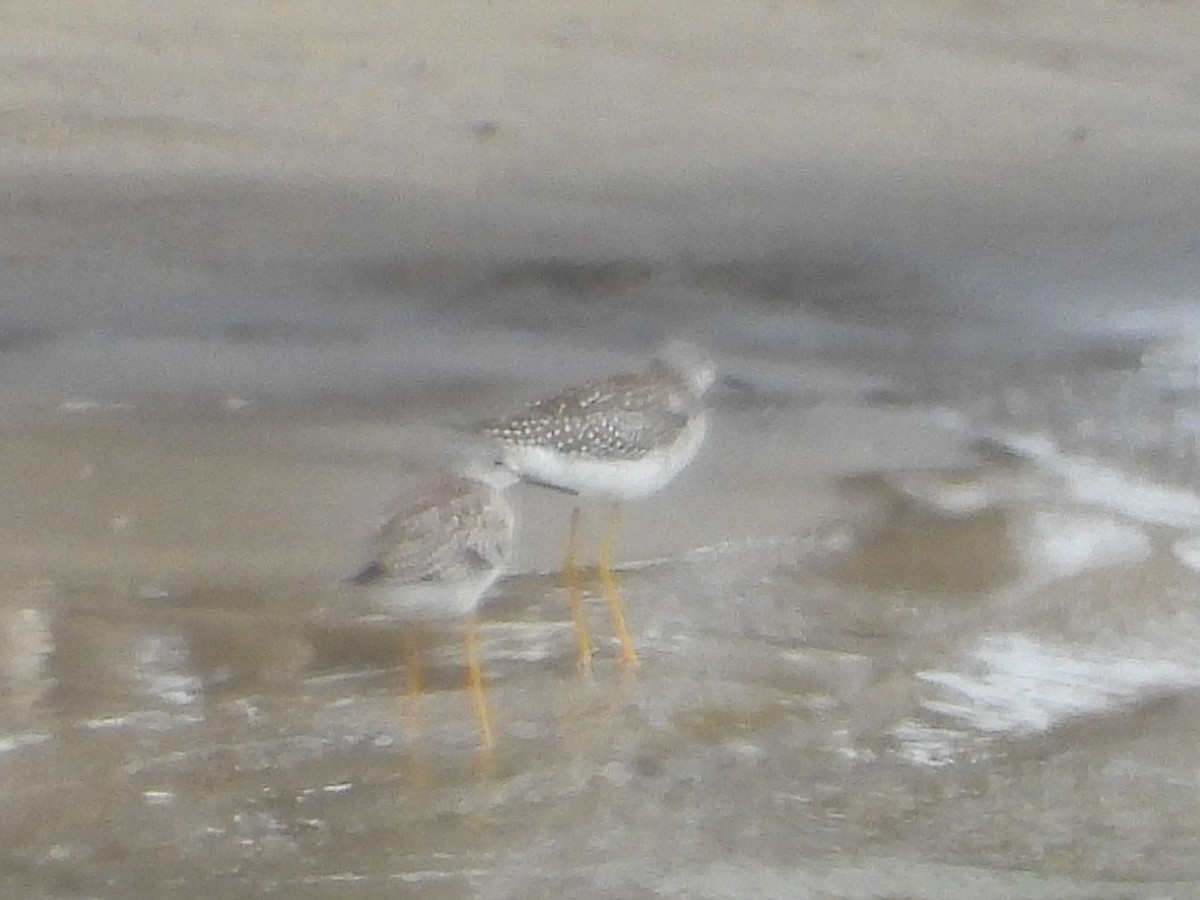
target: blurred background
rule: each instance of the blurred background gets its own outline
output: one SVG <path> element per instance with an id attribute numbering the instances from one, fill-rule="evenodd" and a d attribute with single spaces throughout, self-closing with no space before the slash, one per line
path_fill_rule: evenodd
<path id="1" fill-rule="evenodd" d="M 8 896 L 286 896 L 875 897 L 1195 897 L 1197 883 L 1198 582 L 1197 393 L 1200 388 L 1200 6 L 1184 2 L 671 0 L 663 3 L 102 2 L 7 2 L 0 11 L 0 757 L 0 883 Z M 498 758 L 478 765 L 453 631 L 431 641 L 431 691 L 414 721 L 394 629 L 320 624 L 392 499 L 453 463 L 472 423 L 592 376 L 639 368 L 671 336 L 699 343 L 731 379 L 712 393 L 713 429 L 697 462 L 667 490 L 630 508 L 618 558 L 644 669 L 623 678 L 605 642 L 593 681 L 579 678 L 557 574 L 570 500 L 522 486 L 516 572 L 498 588 L 485 629 L 499 737 Z"/>

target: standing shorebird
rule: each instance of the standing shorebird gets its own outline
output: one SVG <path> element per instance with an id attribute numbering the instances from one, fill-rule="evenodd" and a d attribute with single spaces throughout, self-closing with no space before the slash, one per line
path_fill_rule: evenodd
<path id="1" fill-rule="evenodd" d="M 375 536 L 371 561 L 351 580 L 377 610 L 391 618 L 408 621 L 414 629 L 421 620 L 466 618 L 464 642 L 468 667 L 468 685 L 484 749 L 493 747 L 491 720 L 484 694 L 478 647 L 477 605 L 504 570 L 512 552 L 514 515 L 502 492 L 519 479 L 507 468 L 473 463 L 458 475 L 448 476 L 405 500 Z M 410 689 L 419 690 L 419 667 L 415 651 L 408 660 Z"/>
<path id="2" fill-rule="evenodd" d="M 694 459 L 704 439 L 708 420 L 702 397 L 715 379 L 715 368 L 690 345 L 675 341 L 667 345 L 646 373 L 616 375 L 579 386 L 531 404 L 507 420 L 483 424 L 481 431 L 501 442 L 504 464 L 528 481 L 574 494 L 612 499 L 613 509 L 597 560 L 600 580 L 622 650 L 621 661 L 628 667 L 637 666 L 637 654 L 627 627 L 612 567 L 612 555 L 619 528 L 622 503 L 658 492 Z M 571 517 L 564 570 L 579 646 L 580 664 L 586 667 L 591 661 L 591 648 L 579 594 L 576 543 L 580 510 L 576 505 Z"/>

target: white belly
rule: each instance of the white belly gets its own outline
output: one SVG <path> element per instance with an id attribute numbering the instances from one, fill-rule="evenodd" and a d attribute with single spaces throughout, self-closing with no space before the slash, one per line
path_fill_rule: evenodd
<path id="1" fill-rule="evenodd" d="M 516 473 L 530 480 L 584 495 L 605 497 L 618 501 L 633 500 L 655 493 L 668 483 L 695 458 L 703 441 L 707 425 L 706 414 L 694 415 L 674 443 L 667 447 L 652 451 L 639 459 L 614 461 L 564 456 L 548 448 L 510 445 L 504 451 L 504 463 Z"/>
<path id="2" fill-rule="evenodd" d="M 446 583 L 414 584 L 380 582 L 367 588 L 371 605 L 381 613 L 396 619 L 441 619 L 464 618 L 476 608 L 488 590 L 502 574 L 500 568 L 492 568 L 475 578 Z"/>

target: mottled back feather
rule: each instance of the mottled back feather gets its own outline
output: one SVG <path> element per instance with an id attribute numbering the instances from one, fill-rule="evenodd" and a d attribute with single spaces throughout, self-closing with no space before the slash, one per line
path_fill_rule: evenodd
<path id="1" fill-rule="evenodd" d="M 512 529 L 512 511 L 503 497 L 488 486 L 469 479 L 453 478 L 435 485 L 408 499 L 380 530 L 374 541 L 375 555 L 372 562 L 355 579 L 356 583 L 369 584 L 385 580 L 392 583 L 425 584 L 450 582 L 478 575 L 481 570 L 501 565 L 511 551 Z"/>
<path id="2" fill-rule="evenodd" d="M 671 444 L 687 425 L 689 417 L 697 411 L 698 403 L 680 378 L 669 372 L 619 375 L 589 383 L 528 405 L 523 411 L 503 422 L 485 424 L 481 429 L 487 434 L 511 444 L 545 447 L 564 454 L 587 458 L 623 460 L 640 459 L 656 448 Z"/>

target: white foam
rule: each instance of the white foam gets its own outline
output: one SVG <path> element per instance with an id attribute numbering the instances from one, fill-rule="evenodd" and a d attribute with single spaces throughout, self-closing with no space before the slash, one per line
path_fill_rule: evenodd
<path id="1" fill-rule="evenodd" d="M 1101 567 L 1130 564 L 1146 559 L 1154 552 L 1149 536 L 1137 526 L 1106 516 L 1038 510 L 1031 518 L 1029 531 L 1024 532 L 1025 550 L 1024 556 L 1035 575 L 1044 578 L 1063 578 Z"/>
<path id="2" fill-rule="evenodd" d="M 186 644 L 181 639 L 159 635 L 149 635 L 138 641 L 136 674 L 152 695 L 173 705 L 181 706 L 196 703 L 201 699 L 203 691 L 202 678 L 186 672 L 189 663 Z"/>
<path id="3" fill-rule="evenodd" d="M 98 412 L 125 411 L 135 409 L 134 404 L 122 401 L 112 402 L 105 402 L 79 398 L 72 398 L 61 401 L 56 408 L 60 414 L 74 414 Z"/>
<path id="4" fill-rule="evenodd" d="M 40 744 L 51 739 L 52 735 L 47 733 L 27 732 L 23 733 L 0 736 L 0 754 L 4 754 L 30 746 Z"/>
<path id="5" fill-rule="evenodd" d="M 1071 718 L 1101 714 L 1159 693 L 1200 685 L 1200 663 L 1187 663 L 1162 658 L 1161 648 L 1155 654 L 1152 647 L 1144 657 L 1092 648 L 1057 645 L 1017 633 L 985 635 L 970 654 L 975 672 L 936 670 L 919 673 L 920 681 L 943 688 L 947 699 L 927 700 L 923 705 L 927 710 L 959 721 L 976 730 L 1018 736 L 1043 733 Z"/>
<path id="6" fill-rule="evenodd" d="M 1172 551 L 1176 558 L 1183 564 L 1194 571 L 1200 572 L 1200 534 L 1193 534 L 1174 541 Z"/>
<path id="7" fill-rule="evenodd" d="M 891 734 L 899 745 L 901 758 L 915 765 L 938 768 L 950 765 L 957 761 L 963 748 L 970 740 L 969 734 L 963 730 L 934 727 L 913 719 L 906 719 L 892 729 Z"/>
<path id="8" fill-rule="evenodd" d="M 1109 510 L 1142 522 L 1180 528 L 1200 528 L 1200 496 L 1190 490 L 1159 485 L 1145 478 L 1126 473 L 1093 459 L 1063 454 L 1049 438 L 1027 435 L 1005 435 L 1000 439 L 1015 451 L 1033 460 L 1046 471 L 1060 478 L 1067 493 L 1076 502 Z"/>

